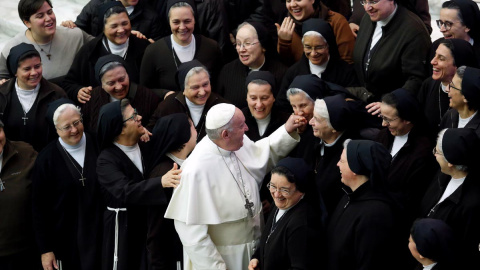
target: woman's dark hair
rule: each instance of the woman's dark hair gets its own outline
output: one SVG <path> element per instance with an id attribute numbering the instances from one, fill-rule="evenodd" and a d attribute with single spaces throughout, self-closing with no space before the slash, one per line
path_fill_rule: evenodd
<path id="1" fill-rule="evenodd" d="M 279 166 L 272 169 L 271 174 L 278 174 L 282 176 L 286 177 L 289 183 L 293 183 L 296 185 L 296 189 L 303 193 L 305 193 L 305 192 L 307 188 L 303 183 L 303 181 L 296 181 L 296 179 L 293 173 L 292 173 L 286 168 L 282 166 Z"/>
<path id="2" fill-rule="evenodd" d="M 117 14 L 126 13 L 128 18 L 128 13 L 124 6 L 114 6 L 110 8 L 105 12 L 103 19 L 103 25 L 105 26 L 109 17 L 114 14 Z"/>
<path id="3" fill-rule="evenodd" d="M 450 52 L 450 53 L 452 56 L 453 61 L 453 65 L 456 67 L 457 66 L 455 61 L 454 52 L 453 54 L 454 50 L 454 44 L 450 41 L 447 39 L 445 40 L 443 40 L 439 43 L 441 44 L 448 48 Z"/>
<path id="4" fill-rule="evenodd" d="M 458 11 L 457 14 L 459 16 L 457 16 L 459 20 L 462 25 L 465 25 L 464 22 L 463 18 L 459 5 L 453 1 L 447 1 L 442 4 L 442 8 L 451 9 L 456 9 Z"/>
<path id="5" fill-rule="evenodd" d="M 130 103 L 129 99 L 125 98 L 124 98 L 119 102 L 121 102 L 120 104 L 122 116 L 124 113 L 124 112 L 128 105 L 130 105 Z"/>
<path id="6" fill-rule="evenodd" d="M 29 21 L 30 17 L 34 14 L 41 8 L 45 1 L 49 4 L 51 8 L 53 8 L 52 4 L 50 0 L 20 0 L 18 6 L 18 12 L 19 16 L 22 21 L 22 22 L 27 21 Z"/>

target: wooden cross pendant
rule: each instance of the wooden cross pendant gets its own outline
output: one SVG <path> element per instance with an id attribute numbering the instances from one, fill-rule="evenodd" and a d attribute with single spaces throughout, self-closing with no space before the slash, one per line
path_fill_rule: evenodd
<path id="1" fill-rule="evenodd" d="M 82 186 L 86 186 L 85 185 L 84 181 L 88 178 L 86 178 L 82 176 L 83 177 L 78 180 L 82 182 Z"/>
<path id="2" fill-rule="evenodd" d="M 26 125 L 26 120 L 28 120 L 28 118 L 29 117 L 26 116 L 22 117 L 22 118 L 24 122 L 24 125 Z"/>
<path id="3" fill-rule="evenodd" d="M 246 209 L 247 209 L 250 216 L 251 217 L 253 218 L 254 214 L 253 216 L 253 212 L 252 208 L 254 205 L 254 203 L 249 201 L 247 198 L 245 198 L 246 202 L 246 204 L 244 205 Z"/>

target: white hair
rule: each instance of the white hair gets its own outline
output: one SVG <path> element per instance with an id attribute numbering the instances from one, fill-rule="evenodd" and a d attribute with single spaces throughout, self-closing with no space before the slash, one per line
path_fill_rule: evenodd
<path id="1" fill-rule="evenodd" d="M 327 43 L 327 47 L 328 45 L 328 43 L 324 36 L 318 32 L 314 31 L 308 31 L 303 35 L 302 40 L 302 44 L 304 44 L 304 38 L 309 36 L 313 36 L 322 38 L 325 43 Z"/>
<path id="2" fill-rule="evenodd" d="M 81 112 L 80 107 L 74 105 L 69 103 L 67 103 L 59 106 L 54 113 L 53 118 L 54 125 L 56 126 L 58 122 L 58 119 L 62 113 L 63 113 L 68 109 L 70 109 L 74 111 L 79 115 L 81 116 Z"/>
<path id="3" fill-rule="evenodd" d="M 189 78 L 196 74 L 198 74 L 205 71 L 210 79 L 210 75 L 208 71 L 205 67 L 201 66 L 200 66 L 192 68 L 188 71 L 185 77 L 184 84 L 184 88 L 186 89 L 188 85 Z"/>
<path id="4" fill-rule="evenodd" d="M 286 95 L 288 100 L 290 100 L 290 96 L 293 96 L 302 93 L 306 96 L 305 97 L 313 103 L 315 102 L 304 90 L 297 88 L 291 88 L 287 90 Z"/>

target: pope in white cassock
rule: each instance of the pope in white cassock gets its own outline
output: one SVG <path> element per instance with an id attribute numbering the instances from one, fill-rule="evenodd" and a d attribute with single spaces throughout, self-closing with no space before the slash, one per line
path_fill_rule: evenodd
<path id="1" fill-rule="evenodd" d="M 248 130 L 243 113 L 233 105 L 224 103 L 213 106 L 208 112 L 206 118 L 207 136 L 203 138 L 183 164 L 180 184 L 175 190 L 165 215 L 166 218 L 174 219 L 174 223 L 184 248 L 184 270 L 218 269 L 241 270 L 247 269 L 249 261 L 259 241 L 263 224 L 262 206 L 259 195 L 259 188 L 266 173 L 270 171 L 279 159 L 287 155 L 300 140 L 295 129 L 307 123 L 304 117 L 292 115 L 287 122 L 268 137 L 254 143 L 243 133 Z"/>

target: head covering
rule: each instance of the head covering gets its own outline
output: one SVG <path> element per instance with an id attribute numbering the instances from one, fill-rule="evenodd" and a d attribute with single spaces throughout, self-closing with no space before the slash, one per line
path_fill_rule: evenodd
<path id="1" fill-rule="evenodd" d="M 363 175 L 368 177 L 370 182 L 373 187 L 382 190 L 386 184 L 387 176 L 392 157 L 384 146 L 379 143 L 368 140 L 353 140 L 348 143 L 346 150 L 346 155 L 349 167 L 355 173 L 359 175 Z"/>
<path id="2" fill-rule="evenodd" d="M 114 101 L 116 102 L 111 102 L 104 105 L 100 108 L 97 127 L 97 138 L 98 144 L 101 150 L 105 149 L 105 148 L 113 143 L 114 138 L 118 136 L 121 132 L 123 127 L 123 116 L 121 110 L 121 101 Z"/>
<path id="3" fill-rule="evenodd" d="M 233 118 L 235 111 L 236 107 L 234 105 L 225 103 L 222 103 L 215 105 L 208 110 L 206 117 L 206 128 L 209 129 L 216 129 L 221 127 L 225 125 Z"/>
<path id="4" fill-rule="evenodd" d="M 248 84 L 254 80 L 258 80 L 258 79 L 266 81 L 270 84 L 271 88 L 271 92 L 276 96 L 276 87 L 275 78 L 273 74 L 271 72 L 267 71 L 251 71 L 246 78 L 245 85 L 246 88 L 248 88 Z"/>
<path id="5" fill-rule="evenodd" d="M 197 14 L 196 6 L 193 0 L 168 0 L 167 3 L 167 7 L 166 12 L 167 12 L 166 16 L 168 19 L 168 14 L 170 10 L 171 7 L 175 4 L 180 2 L 184 2 L 190 5 L 192 8 L 194 12 L 195 20 L 196 18 L 196 12 Z"/>
<path id="6" fill-rule="evenodd" d="M 153 154 L 151 168 L 152 169 L 157 166 L 164 157 L 166 153 L 177 149 L 181 146 L 189 141 L 191 135 L 190 128 L 190 124 L 188 117 L 185 113 L 176 113 L 164 116 L 157 120 L 152 132 L 151 145 L 153 145 Z"/>
<path id="7" fill-rule="evenodd" d="M 70 104 L 74 105 L 74 103 L 69 99 L 65 98 L 61 98 L 51 102 L 47 105 L 47 109 L 45 117 L 46 117 L 46 121 L 53 127 L 55 126 L 54 124 L 53 117 L 55 112 L 58 108 L 59 107 L 64 104 Z"/>
<path id="8" fill-rule="evenodd" d="M 208 69 L 199 61 L 195 59 L 191 60 L 193 61 L 184 62 L 179 66 L 175 76 L 176 76 L 176 81 L 178 85 L 179 89 L 181 89 L 181 91 L 184 91 L 185 87 L 185 79 L 188 72 L 193 68 L 197 67 L 201 67 L 205 68 L 206 71 Z"/>
<path id="9" fill-rule="evenodd" d="M 314 101 L 319 98 L 320 100 L 329 94 L 329 90 L 327 86 L 322 79 L 317 76 L 313 74 L 309 74 L 307 75 L 300 75 L 295 77 L 291 84 L 289 88 L 297 88 L 302 90 L 308 94 Z"/>
<path id="10" fill-rule="evenodd" d="M 19 44 L 11 48 L 9 54 L 7 58 L 7 67 L 9 72 L 11 76 L 15 76 L 16 73 L 18 68 L 19 63 L 19 59 L 23 56 L 30 53 L 37 55 L 40 59 L 40 55 L 33 45 L 22 42 L 22 43 Z"/>
<path id="11" fill-rule="evenodd" d="M 251 25 L 252 25 L 255 30 L 258 37 L 258 39 L 261 45 L 266 51 L 265 53 L 276 53 L 276 44 L 273 44 L 272 39 L 271 39 L 267 29 L 262 23 L 254 21 L 246 21 Z"/>
<path id="12" fill-rule="evenodd" d="M 469 128 L 450 128 L 445 131 L 442 141 L 442 151 L 445 158 L 448 162 L 454 165 L 472 165 L 476 163 L 477 159 L 477 149 L 480 149 L 480 140 L 477 136 L 474 130 Z"/>
<path id="13" fill-rule="evenodd" d="M 470 105 L 473 105 L 476 109 L 480 108 L 480 69 L 473 68 L 469 67 L 466 67 L 464 75 L 462 81 L 462 92 L 465 97 Z"/>
<path id="14" fill-rule="evenodd" d="M 341 58 L 338 51 L 338 47 L 334 33 L 331 25 L 324 20 L 319 18 L 311 18 L 302 23 L 302 36 L 309 31 L 314 31 L 320 33 L 324 37 L 328 44 L 330 57 Z"/>
<path id="15" fill-rule="evenodd" d="M 453 260 L 455 252 L 455 240 L 453 230 L 442 220 L 429 218 L 417 219 L 412 226 L 411 233 L 412 238 L 416 245 L 417 250 L 422 256 L 441 263 L 446 262 L 451 263 Z"/>
<path id="16" fill-rule="evenodd" d="M 107 1 L 97 7 L 97 14 L 100 19 L 100 22 L 102 23 L 102 27 L 104 23 L 104 16 L 107 11 L 111 8 L 115 6 L 124 7 L 121 1 Z M 125 11 L 126 13 L 126 8 Z"/>
<path id="17" fill-rule="evenodd" d="M 421 115 L 423 113 L 420 105 L 416 97 L 411 94 L 410 92 L 402 88 L 399 88 L 390 93 L 395 97 L 397 103 L 396 107 L 398 114 L 398 116 L 404 120 L 414 122 L 414 124 Z"/>
<path id="18" fill-rule="evenodd" d="M 477 43 L 480 36 L 480 31 L 479 27 L 480 17 L 480 10 L 476 2 L 471 0 L 453 0 L 459 7 L 463 20 L 464 24 L 470 29 L 469 34 Z"/>
<path id="19" fill-rule="evenodd" d="M 307 190 L 308 182 L 312 173 L 312 169 L 308 166 L 303 158 L 299 158 L 287 157 L 279 161 L 275 167 L 282 167 L 286 168 L 289 172 L 293 174 L 295 178 L 295 182 L 296 186 L 299 191 L 304 192 Z"/>
<path id="20" fill-rule="evenodd" d="M 95 73 L 95 77 L 98 83 L 101 85 L 100 70 L 101 72 L 102 67 L 111 62 L 118 62 L 122 64 L 126 69 L 127 65 L 123 57 L 113 54 L 109 54 L 98 58 L 94 68 Z"/>
<path id="21" fill-rule="evenodd" d="M 329 119 L 332 126 L 335 130 L 340 131 L 345 131 L 350 124 L 351 114 L 350 110 L 348 106 L 347 102 L 342 95 L 337 95 L 333 96 L 329 96 L 324 98 L 323 99 L 326 104 L 327 110 L 329 114 Z"/>
<path id="22" fill-rule="evenodd" d="M 474 67 L 478 67 L 478 64 L 476 60 L 474 51 L 472 45 L 468 41 L 461 39 L 442 39 L 437 45 L 434 50 L 435 52 L 440 44 L 448 43 L 453 47 L 450 51 L 454 59 L 456 67 L 464 66 Z"/>

